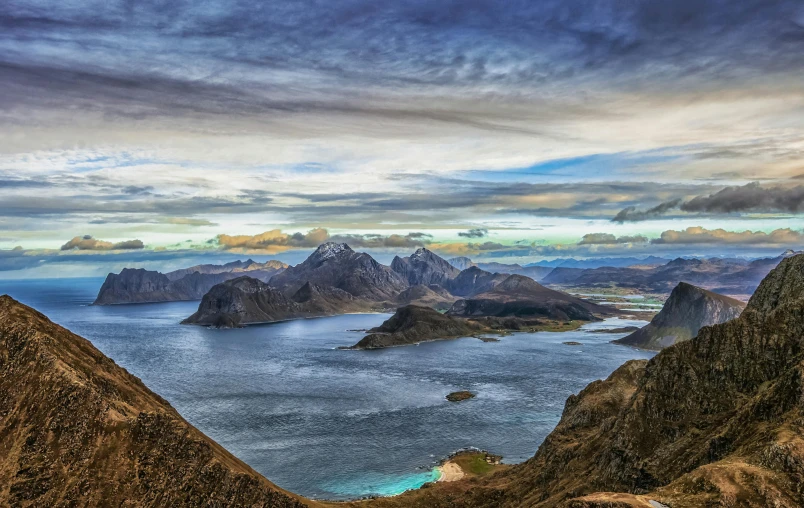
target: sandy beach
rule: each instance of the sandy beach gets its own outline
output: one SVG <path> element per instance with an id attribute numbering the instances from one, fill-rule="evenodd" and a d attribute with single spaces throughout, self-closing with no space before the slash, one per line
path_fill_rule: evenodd
<path id="1" fill-rule="evenodd" d="M 438 467 L 441 474 L 437 482 L 449 482 L 456 481 L 462 479 L 465 475 L 463 471 L 459 465 L 453 462 L 449 461 Z"/>

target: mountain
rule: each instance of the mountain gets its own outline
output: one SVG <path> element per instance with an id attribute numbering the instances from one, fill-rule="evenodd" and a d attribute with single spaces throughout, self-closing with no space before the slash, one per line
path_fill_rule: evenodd
<path id="1" fill-rule="evenodd" d="M 544 284 L 555 284 L 559 285 L 572 283 L 588 271 L 580 268 L 572 268 L 558 267 L 551 270 L 547 275 L 542 278 L 540 282 Z"/>
<path id="2" fill-rule="evenodd" d="M 612 315 L 612 309 L 574 297 L 562 292 L 546 288 L 528 277 L 514 274 L 507 276 L 505 280 L 486 291 L 475 295 L 467 299 L 458 300 L 448 312 L 449 315 L 467 317 L 487 316 L 504 317 L 538 317 L 561 321 L 578 320 L 591 321 L 599 319 L 595 315 Z"/>
<path id="3" fill-rule="evenodd" d="M 394 257 L 390 266 L 393 271 L 397 273 L 411 285 L 430 285 L 434 284 L 443 285 L 458 275 L 461 272 L 447 261 L 425 248 L 419 248 L 410 256 L 402 258 L 398 256 Z"/>
<path id="4" fill-rule="evenodd" d="M 489 291 L 495 286 L 508 278 L 508 274 L 496 274 L 485 271 L 476 266 L 472 266 L 462 271 L 453 279 L 448 282 L 446 287 L 452 295 L 463 297 L 467 297 L 482 292 Z"/>
<path id="5" fill-rule="evenodd" d="M 323 288 L 307 282 L 291 296 L 256 279 L 245 276 L 215 285 L 203 298 L 196 313 L 185 319 L 182 323 L 228 328 L 251 324 L 266 323 L 301 318 L 317 317 L 355 311 L 353 312 L 369 310 L 367 303 L 338 288 L 328 287 Z"/>
<path id="6" fill-rule="evenodd" d="M 601 508 L 656 507 L 688 508 L 707 507 L 804 507 L 804 297 L 804 254 L 785 259 L 764 279 L 739 318 L 701 329 L 697 337 L 665 349 L 650 360 L 628 361 L 605 380 L 592 382 L 578 394 L 568 397 L 559 423 L 543 442 L 534 457 L 480 481 L 440 485 L 377 502 L 371 506 L 420 508 L 473 507 Z"/>
<path id="7" fill-rule="evenodd" d="M 524 267 L 518 264 L 508 264 L 493 262 L 487 263 L 478 263 L 475 265 L 482 269 L 493 273 L 516 274 L 526 276 L 538 281 L 551 272 L 552 272 L 552 268 L 540 266 L 526 266 Z"/>
<path id="8" fill-rule="evenodd" d="M 467 257 L 456 257 L 448 260 L 449 263 L 460 270 L 464 270 L 471 267 L 477 267 L 481 269 L 492 273 L 515 274 L 524 275 L 532 278 L 535 280 L 539 280 L 552 271 L 552 267 L 549 267 L 536 264 L 532 264 L 524 266 L 517 264 L 510 264 L 494 262 L 476 263 Z"/>
<path id="9" fill-rule="evenodd" d="M 455 257 L 448 260 L 451 265 L 460 270 L 464 270 L 473 266 L 476 266 L 474 262 L 470 258 L 466 257 Z"/>
<path id="10" fill-rule="evenodd" d="M 170 280 L 176 280 L 195 272 L 203 274 L 229 273 L 242 274 L 248 273 L 251 276 L 266 281 L 272 276 L 288 267 L 288 264 L 275 260 L 269 260 L 263 263 L 258 263 L 250 259 L 243 261 L 236 261 L 220 265 L 208 264 L 196 265 L 188 268 L 176 270 L 165 274 Z"/>
<path id="11" fill-rule="evenodd" d="M 558 268 L 543 278 L 541 282 L 552 285 L 579 288 L 606 288 L 615 287 L 633 289 L 645 293 L 668 294 L 681 282 L 686 282 L 718 293 L 746 299 L 754 291 L 761 281 L 786 255 L 773 258 L 759 259 L 750 262 L 746 260 L 733 258 L 724 258 L 692 259 L 678 258 L 659 266 L 647 265 L 624 267 L 606 266 L 592 269 Z"/>
<path id="12" fill-rule="evenodd" d="M 670 259 L 653 256 L 649 256 L 645 258 L 626 257 L 620 258 L 607 257 L 603 258 L 578 259 L 570 258 L 561 258 L 550 261 L 542 261 L 525 265 L 527 267 L 538 266 L 554 268 L 560 267 L 567 268 L 592 269 L 606 266 L 611 267 L 626 267 L 640 265 L 658 265 L 667 263 Z"/>
<path id="13" fill-rule="evenodd" d="M 381 326 L 371 329 L 367 335 L 350 349 L 374 349 L 414 344 L 425 341 L 471 336 L 484 330 L 481 326 L 471 322 L 445 315 L 429 307 L 413 305 L 408 305 L 398 309 L 393 316 L 384 322 Z"/>
<path id="14" fill-rule="evenodd" d="M 739 316 L 745 307 L 743 302 L 682 282 L 678 284 L 666 301 L 662 309 L 648 325 L 629 335 L 613 342 L 641 348 L 658 350 L 696 336 L 702 327 L 726 322 Z"/>
<path id="15" fill-rule="evenodd" d="M 94 303 L 96 305 L 108 305 L 115 304 L 199 300 L 215 285 L 230 279 L 236 278 L 246 273 L 253 277 L 266 281 L 286 268 L 286 264 L 272 260 L 262 264 L 249 260 L 245 262 L 238 261 L 222 265 L 200 265 L 163 274 L 159 272 L 142 269 L 125 268 L 118 274 L 109 273 L 101 287 Z"/>
<path id="16" fill-rule="evenodd" d="M 366 253 L 356 253 L 347 244 L 328 242 L 320 246 L 303 262 L 298 265 L 288 268 L 270 279 L 269 283 L 273 286 L 279 288 L 287 294 L 293 294 L 307 282 L 320 287 L 330 287 L 340 289 L 359 299 L 376 302 L 392 301 L 409 285 L 406 279 L 386 266 L 379 263 Z"/>
<path id="17" fill-rule="evenodd" d="M 306 506 L 299 498 L 281 490 L 185 421 L 169 403 L 151 391 L 140 381 L 100 352 L 88 341 L 49 321 L 45 316 L 7 296 L 0 296 L 0 469 L 0 506 L 267 506 L 281 508 L 299 508 Z"/>

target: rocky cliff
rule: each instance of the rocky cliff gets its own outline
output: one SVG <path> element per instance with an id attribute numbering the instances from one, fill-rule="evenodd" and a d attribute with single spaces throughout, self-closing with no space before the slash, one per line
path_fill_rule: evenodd
<path id="1" fill-rule="evenodd" d="M 648 325 L 621 339 L 613 342 L 640 348 L 658 350 L 694 337 L 702 327 L 726 322 L 739 316 L 745 307 L 743 302 L 682 282 L 678 284 L 666 301 L 662 309 Z"/>
<path id="2" fill-rule="evenodd" d="M 384 322 L 381 326 L 371 329 L 368 335 L 349 349 L 373 349 L 414 344 L 426 341 L 471 336 L 485 330 L 480 325 L 461 319 L 447 316 L 429 307 L 413 305 L 408 305 L 398 309 L 393 316 Z"/>
<path id="3" fill-rule="evenodd" d="M 168 403 L 92 346 L 90 342 L 49 321 L 46 317 L 6 296 L 1 296 L 0 304 L 0 505 L 26 507 L 65 506 L 88 507 L 123 506 L 248 506 L 298 508 L 305 506 L 301 499 L 282 491 L 186 422 Z"/>

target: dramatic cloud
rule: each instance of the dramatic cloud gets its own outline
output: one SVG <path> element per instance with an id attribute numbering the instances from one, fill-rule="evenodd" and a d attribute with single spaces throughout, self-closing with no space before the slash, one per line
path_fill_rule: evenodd
<path id="1" fill-rule="evenodd" d="M 801 246 L 804 242 L 804 233 L 787 228 L 778 229 L 768 233 L 757 231 L 730 232 L 723 229 L 710 230 L 700 227 L 691 227 L 681 231 L 669 230 L 662 232 L 660 238 L 651 240 L 651 244 L 682 244 L 687 245 L 710 244 L 769 245 L 780 245 Z"/>
<path id="2" fill-rule="evenodd" d="M 114 243 L 93 238 L 90 234 L 80 237 L 78 235 L 60 247 L 62 251 L 74 250 L 91 251 L 126 250 L 135 250 L 144 248 L 143 242 L 139 240 L 131 240 Z"/>
<path id="3" fill-rule="evenodd" d="M 682 205 L 681 210 L 689 212 L 727 213 L 740 212 L 752 212 L 767 213 L 780 212 L 795 213 L 804 212 L 804 185 L 792 187 L 762 187 L 757 181 L 743 186 L 732 186 L 710 195 L 696 197 Z"/>
<path id="4" fill-rule="evenodd" d="M 488 235 L 488 230 L 484 228 L 476 228 L 463 232 L 459 232 L 457 236 L 468 238 L 482 238 Z"/>
<path id="5" fill-rule="evenodd" d="M 634 243 L 645 243 L 649 240 L 644 236 L 640 235 L 628 236 L 622 236 L 618 237 L 612 234 L 606 233 L 591 233 L 583 236 L 582 240 L 577 245 L 610 245 Z"/>
<path id="6" fill-rule="evenodd" d="M 291 234 L 284 233 L 280 230 L 276 229 L 256 235 L 236 235 L 232 236 L 224 234 L 217 235 L 217 241 L 221 248 L 228 250 L 248 250 L 274 252 L 280 252 L 292 248 L 299 248 L 316 247 L 330 238 L 327 230 L 322 228 L 316 228 L 304 234 L 299 232 Z"/>
<path id="7" fill-rule="evenodd" d="M 217 242 L 222 249 L 227 250 L 252 251 L 262 251 L 268 253 L 282 252 L 290 249 L 309 248 L 314 248 L 328 241 L 348 244 L 354 248 L 404 248 L 419 247 L 427 245 L 431 239 L 431 235 L 419 232 L 412 232 L 405 235 L 395 234 L 388 235 L 370 234 L 358 234 L 330 235 L 327 229 L 321 228 L 316 228 L 304 234 L 299 232 L 291 234 L 285 233 L 278 229 L 269 231 L 256 235 L 239 235 L 233 236 L 222 234 L 217 236 Z"/>
<path id="8" fill-rule="evenodd" d="M 681 199 L 676 199 L 662 203 L 652 208 L 645 210 L 639 210 L 634 206 L 627 207 L 619 212 L 612 220 L 614 222 L 642 221 L 660 217 L 670 210 L 678 207 L 681 202 Z"/>

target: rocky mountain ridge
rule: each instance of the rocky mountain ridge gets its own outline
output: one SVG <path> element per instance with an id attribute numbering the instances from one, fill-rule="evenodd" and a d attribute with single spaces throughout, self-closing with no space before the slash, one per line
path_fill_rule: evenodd
<path id="1" fill-rule="evenodd" d="M 175 301 L 199 300 L 215 285 L 247 274 L 251 277 L 266 282 L 276 274 L 284 270 L 288 265 L 271 259 L 263 264 L 248 260 L 245 262 L 237 261 L 223 265 L 201 265 L 166 273 L 141 269 L 124 268 L 119 274 L 108 274 L 96 297 L 94 305 L 105 305 L 135 303 L 149 303 Z"/>
<path id="2" fill-rule="evenodd" d="M 702 327 L 726 322 L 739 316 L 747 304 L 740 301 L 682 282 L 676 286 L 660 311 L 649 324 L 635 332 L 613 342 L 645 349 L 659 350 L 696 336 Z"/>
<path id="3" fill-rule="evenodd" d="M 105 356 L 88 341 L 51 322 L 45 316 L 7 296 L 0 296 L 0 475 L 0 506 L 74 506 L 91 507 L 114 506 L 256 506 L 284 508 L 300 508 L 308 505 L 304 500 L 275 486 L 188 423 L 163 399 L 149 390 L 142 382 Z"/>

